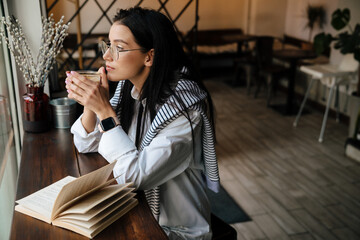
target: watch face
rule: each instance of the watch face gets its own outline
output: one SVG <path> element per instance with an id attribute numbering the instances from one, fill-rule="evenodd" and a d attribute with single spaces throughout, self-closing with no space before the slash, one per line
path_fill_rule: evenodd
<path id="1" fill-rule="evenodd" d="M 100 123 L 103 130 L 103 131 L 107 131 L 115 127 L 116 125 L 116 124 L 113 118 L 112 117 L 108 117 L 110 118 L 107 118 L 101 121 L 101 123 Z"/>

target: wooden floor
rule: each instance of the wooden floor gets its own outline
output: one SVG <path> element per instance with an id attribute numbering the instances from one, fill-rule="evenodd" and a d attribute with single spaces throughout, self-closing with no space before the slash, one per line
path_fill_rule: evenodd
<path id="1" fill-rule="evenodd" d="M 297 129 L 293 127 L 294 116 L 285 117 L 266 107 L 265 96 L 260 96 L 256 99 L 247 95 L 245 88 L 234 88 L 220 81 L 207 80 L 205 83 L 212 95 L 216 107 L 217 152 L 221 179 L 221 183 L 244 210 L 251 217 L 252 221 L 234 224 L 238 234 L 238 239 L 291 239 L 296 240 L 323 239 L 327 240 L 338 239 L 348 240 L 353 239 L 360 239 L 360 164 L 344 156 L 344 145 L 348 129 L 345 124 L 337 124 L 333 118 L 329 118 L 323 144 L 317 141 L 322 120 L 323 113 L 314 111 L 301 117 Z"/>

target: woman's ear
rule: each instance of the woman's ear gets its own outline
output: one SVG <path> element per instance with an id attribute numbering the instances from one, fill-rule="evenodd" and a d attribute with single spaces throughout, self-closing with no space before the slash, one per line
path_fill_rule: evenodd
<path id="1" fill-rule="evenodd" d="M 154 49 L 152 49 L 148 51 L 145 58 L 145 66 L 150 67 L 152 66 L 154 58 Z"/>

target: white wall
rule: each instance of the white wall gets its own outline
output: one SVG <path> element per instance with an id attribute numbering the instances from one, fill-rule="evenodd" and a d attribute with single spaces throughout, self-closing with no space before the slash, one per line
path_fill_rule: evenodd
<path id="1" fill-rule="evenodd" d="M 227 0 L 220 2 L 217 0 L 199 0 L 199 29 L 230 28 L 242 28 L 244 31 L 246 27 L 247 9 L 247 2 L 252 0 Z M 89 1 L 81 11 L 81 24 L 82 32 L 84 33 L 88 32 L 93 24 L 100 18 L 102 13 L 97 5 L 93 1 Z M 193 1 L 188 8 L 176 23 L 180 31 L 187 31 L 194 25 L 195 19 L 195 1 Z M 54 13 L 55 19 L 59 19 L 61 15 L 65 15 L 65 19 L 69 19 L 76 11 L 74 3 L 68 1 L 60 0 L 55 6 L 52 11 Z M 174 19 L 188 2 L 188 0 L 171 0 L 165 5 L 169 15 Z M 122 8 L 126 8 L 134 6 L 138 1 L 126 0 L 122 0 L 116 2 L 111 8 L 108 13 L 110 20 L 115 14 L 117 9 Z M 94 29 L 93 33 L 107 33 L 110 27 L 110 25 L 107 19 L 103 18 L 100 22 L 98 26 Z M 143 2 L 142 7 L 147 7 L 155 9 L 159 9 L 160 5 L 158 0 L 148 0 Z M 76 19 L 74 19 L 70 27 L 70 33 L 76 33 Z M 109 5 L 109 1 L 100 1 L 101 7 L 105 10 Z M 163 13 L 167 14 L 164 10 Z"/>
<path id="2" fill-rule="evenodd" d="M 307 17 L 306 10 L 308 5 L 315 6 L 324 6 L 326 13 L 327 23 L 322 31 L 317 25 L 314 29 L 311 38 L 312 42 L 313 37 L 320 32 L 324 31 L 329 32 L 335 32 L 332 28 L 329 23 L 331 18 L 331 13 L 337 8 L 339 0 L 310 0 L 306 1 L 292 0 L 288 0 L 286 12 L 286 17 L 285 32 L 289 35 L 301 39 L 308 41 L 309 37 L 310 29 L 306 27 L 307 23 Z"/>
<path id="3" fill-rule="evenodd" d="M 278 37 L 282 37 L 284 33 L 286 14 L 287 0 L 250 0 L 250 11 L 249 32 L 250 34 L 261 35 L 266 35 Z"/>
<path id="4" fill-rule="evenodd" d="M 102 13 L 100 9 L 94 1 L 90 1 L 80 10 L 82 32 L 86 34 L 98 20 L 101 17 Z M 74 3 L 70 1 L 60 0 L 51 11 L 57 21 L 63 14 L 68 21 L 76 11 L 76 7 Z M 193 26 L 195 18 L 195 0 L 177 22 L 181 31 L 189 29 Z M 169 13 L 162 12 L 170 15 L 174 19 L 185 5 L 189 1 L 185 0 L 171 0 L 165 5 Z M 116 13 L 117 9 L 133 7 L 139 1 L 125 0 L 117 1 L 111 7 L 107 14 L 111 21 Z M 108 20 L 104 17 L 93 31 L 93 33 L 108 33 L 111 25 Z M 160 5 L 158 0 L 148 0 L 143 2 L 140 6 L 150 8 L 159 9 Z M 70 26 L 69 32 L 73 33 L 77 33 L 77 18 L 75 18 Z M 105 10 L 110 6 L 110 1 L 99 1 L 101 7 Z M 80 1 L 80 7 L 83 2 L 85 1 Z"/>
<path id="5" fill-rule="evenodd" d="M 287 5 L 287 0 L 225 0 L 221 1 L 217 0 L 199 0 L 199 29 L 216 29 L 241 28 L 244 32 L 261 35 L 269 35 L 282 37 L 284 33 Z M 88 32 L 93 24 L 100 18 L 102 13 L 97 5 L 93 1 L 89 1 L 81 11 L 81 26 L 83 34 Z M 75 4 L 70 1 L 60 0 L 52 10 L 56 19 L 59 19 L 62 14 L 68 20 L 76 11 Z M 193 1 L 182 17 L 178 20 L 177 25 L 180 31 L 187 31 L 193 26 L 195 18 L 195 1 Z M 175 18 L 182 8 L 187 4 L 188 0 L 171 0 L 165 5 L 171 18 Z M 108 15 L 111 20 L 115 14 L 117 9 L 131 7 L 139 1 L 135 0 L 122 0 L 116 2 L 111 8 Z M 93 33 L 107 33 L 110 27 L 110 23 L 104 17 L 93 31 Z M 158 9 L 160 6 L 158 0 L 147 0 L 140 6 Z M 74 19 L 70 27 L 70 33 L 76 33 L 76 19 Z M 101 7 L 105 10 L 109 5 L 109 1 L 100 1 Z"/>
<path id="6" fill-rule="evenodd" d="M 350 24 L 352 25 L 353 29 L 356 23 L 360 23 L 360 1 L 358 0 L 338 0 L 338 7 L 342 9 L 347 8 L 349 8 L 351 13 L 351 17 Z"/>
<path id="7" fill-rule="evenodd" d="M 200 15 L 199 24 L 199 29 L 212 29 L 235 28 L 241 28 L 244 32 L 246 29 L 247 7 L 248 0 L 225 0 L 221 1 L 217 0 L 199 0 L 199 17 Z"/>
<path id="8" fill-rule="evenodd" d="M 41 18 L 40 5 L 39 0 L 7 0 L 8 3 L 9 13 L 14 15 L 21 23 L 24 32 L 28 40 L 33 56 L 37 55 L 40 46 L 41 32 Z"/>

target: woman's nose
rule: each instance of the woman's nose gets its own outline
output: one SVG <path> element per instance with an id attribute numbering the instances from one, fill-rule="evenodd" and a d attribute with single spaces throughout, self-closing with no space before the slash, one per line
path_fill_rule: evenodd
<path id="1" fill-rule="evenodd" d="M 110 54 L 110 50 L 108 49 L 103 55 L 103 59 L 106 61 L 113 61 L 112 54 Z"/>

